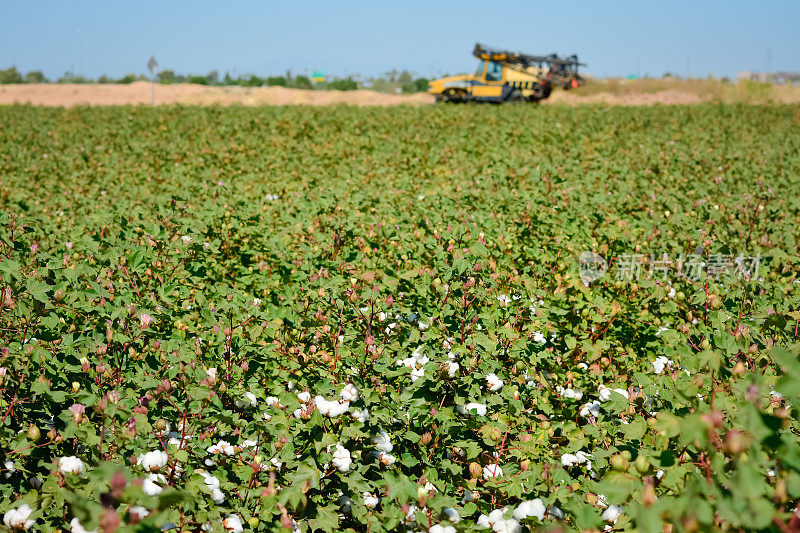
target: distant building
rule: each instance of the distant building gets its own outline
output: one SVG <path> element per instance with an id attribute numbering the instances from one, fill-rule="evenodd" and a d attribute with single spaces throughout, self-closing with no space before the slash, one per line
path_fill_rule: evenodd
<path id="1" fill-rule="evenodd" d="M 800 72 L 789 72 L 785 71 L 771 72 L 753 72 L 744 70 L 738 73 L 737 80 L 747 80 L 765 83 L 784 84 L 800 84 Z"/>

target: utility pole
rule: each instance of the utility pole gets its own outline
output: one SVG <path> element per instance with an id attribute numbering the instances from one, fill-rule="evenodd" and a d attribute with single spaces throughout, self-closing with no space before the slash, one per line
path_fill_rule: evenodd
<path id="1" fill-rule="evenodd" d="M 151 105 L 155 107 L 155 91 L 156 79 L 155 79 L 158 63 L 152 54 L 147 64 L 147 67 L 150 73 L 151 77 Z"/>

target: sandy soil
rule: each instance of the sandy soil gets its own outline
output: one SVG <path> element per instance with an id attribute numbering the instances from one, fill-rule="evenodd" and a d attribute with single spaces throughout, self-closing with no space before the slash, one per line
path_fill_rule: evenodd
<path id="1" fill-rule="evenodd" d="M 155 85 L 155 104 L 207 105 L 211 104 L 272 105 L 288 105 L 297 104 L 320 105 L 342 104 L 362 106 L 381 106 L 403 104 L 419 105 L 433 103 L 433 97 L 426 94 L 404 95 L 385 94 L 367 90 L 347 91 L 320 91 L 267 87 L 250 88 L 236 87 L 210 87 L 192 84 Z M 108 84 L 38 84 L 0 85 L 0 104 L 26 103 L 49 106 L 151 104 L 152 85 L 148 82 L 137 82 L 126 85 Z"/>
<path id="2" fill-rule="evenodd" d="M 191 84 L 155 85 L 155 104 L 209 105 L 213 104 L 266 105 L 328 105 L 383 106 L 403 104 L 414 105 L 431 105 L 434 100 L 432 96 L 422 93 L 411 95 L 399 95 L 380 93 L 368 90 L 346 91 L 320 91 L 267 87 L 250 88 L 238 87 L 212 87 Z M 47 106 L 150 104 L 152 85 L 148 82 L 136 82 L 128 85 L 106 84 L 36 84 L 0 85 L 0 104 L 26 103 Z M 565 104 L 570 105 L 597 104 L 631 106 L 661 104 L 697 104 L 714 99 L 714 94 L 670 88 L 658 91 L 617 93 L 611 91 L 582 94 L 569 91 L 557 90 L 543 104 Z M 800 87 L 772 87 L 771 100 L 777 103 L 800 103 Z"/>

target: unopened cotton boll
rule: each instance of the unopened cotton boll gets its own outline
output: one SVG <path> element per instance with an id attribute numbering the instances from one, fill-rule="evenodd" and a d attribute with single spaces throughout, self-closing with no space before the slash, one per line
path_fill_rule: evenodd
<path id="1" fill-rule="evenodd" d="M 532 500 L 524 501 L 518 505 L 513 514 L 515 519 L 519 520 L 523 520 L 529 517 L 535 517 L 540 520 L 542 520 L 546 511 L 546 508 L 543 503 L 542 500 L 537 498 Z"/>
<path id="2" fill-rule="evenodd" d="M 81 460 L 74 456 L 68 456 L 66 457 L 61 457 L 58 462 L 58 467 L 59 471 L 63 474 L 73 474 L 78 475 L 82 474 L 84 470 L 84 466 Z"/>
<path id="3" fill-rule="evenodd" d="M 167 454 L 164 452 L 159 450 L 155 450 L 146 453 L 138 457 L 138 463 L 145 471 L 152 472 L 158 472 L 167 464 L 168 458 Z"/>
<path id="4" fill-rule="evenodd" d="M 504 381 L 498 378 L 493 372 L 485 376 L 487 383 L 487 389 L 490 391 L 495 392 L 501 389 L 504 383 Z"/>

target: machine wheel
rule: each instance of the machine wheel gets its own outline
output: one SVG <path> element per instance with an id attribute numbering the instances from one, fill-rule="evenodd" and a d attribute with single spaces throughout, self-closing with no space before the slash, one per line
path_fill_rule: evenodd
<path id="1" fill-rule="evenodd" d="M 517 90 L 513 90 L 509 95 L 507 99 L 508 102 L 515 103 L 525 102 L 526 100 L 521 91 Z"/>
<path id="2" fill-rule="evenodd" d="M 447 102 L 458 103 L 463 103 L 467 101 L 467 97 L 466 92 L 462 89 L 448 89 L 442 94 L 443 100 Z"/>

